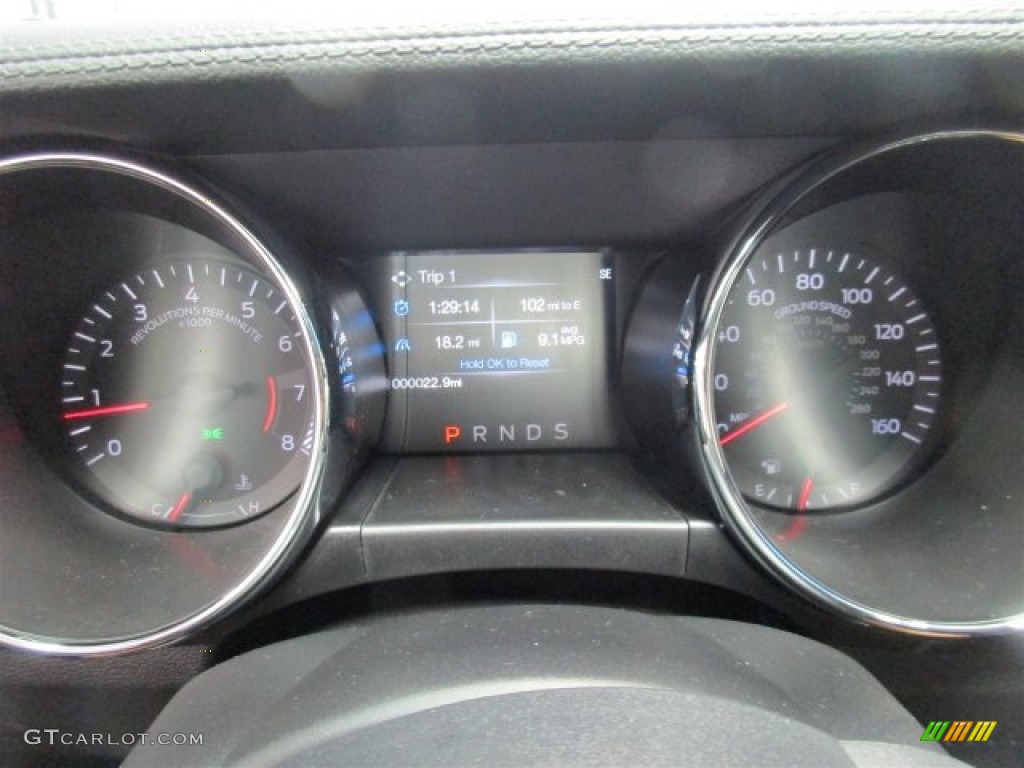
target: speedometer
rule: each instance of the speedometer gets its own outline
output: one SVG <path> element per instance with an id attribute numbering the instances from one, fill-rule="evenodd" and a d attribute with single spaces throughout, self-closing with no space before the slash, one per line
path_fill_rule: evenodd
<path id="1" fill-rule="evenodd" d="M 738 488 L 751 503 L 801 511 L 865 504 L 892 489 L 916 464 L 926 446 L 940 406 L 942 371 L 939 338 L 922 302 L 900 276 L 869 255 L 838 249 L 809 248 L 756 254 L 735 281 L 715 332 L 716 349 L 712 372 L 714 414 L 720 446 Z"/>

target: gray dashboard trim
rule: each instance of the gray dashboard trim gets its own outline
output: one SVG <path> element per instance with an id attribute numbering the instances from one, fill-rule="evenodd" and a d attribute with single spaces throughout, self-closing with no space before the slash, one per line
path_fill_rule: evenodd
<path id="1" fill-rule="evenodd" d="M 678 576 L 685 572 L 688 522 L 679 512 L 652 494 L 622 455 L 597 453 L 566 456 L 526 454 L 449 458 L 428 457 L 406 458 L 398 463 L 364 519 L 361 534 L 366 573 L 371 581 L 423 574 L 488 569 L 551 568 L 602 568 L 607 570 L 649 572 Z"/>
<path id="2" fill-rule="evenodd" d="M 771 13 L 744 18 L 734 12 L 694 12 L 634 19 L 547 19 L 516 23 L 383 28 L 353 26 L 342 17 L 318 24 L 289 21 L 214 22 L 165 26 L 44 24 L 9 25 L 0 35 L 0 95 L 72 88 L 279 76 L 308 72 L 320 73 L 444 70 L 449 68 L 602 62 L 687 61 L 800 55 L 830 58 L 871 54 L 976 53 L 991 56 L 1019 53 L 1024 42 L 1024 10 L 1004 7 L 926 10 L 915 4 L 896 5 L 885 11 L 877 8 L 859 12 L 778 7 Z"/>

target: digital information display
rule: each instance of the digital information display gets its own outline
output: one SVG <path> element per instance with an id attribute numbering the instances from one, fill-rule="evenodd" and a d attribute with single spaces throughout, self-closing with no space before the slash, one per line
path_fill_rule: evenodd
<path id="1" fill-rule="evenodd" d="M 389 360 L 390 394 L 384 441 L 387 449 L 424 452 L 505 451 L 608 446 L 612 440 L 608 385 L 608 308 L 612 271 L 602 252 L 438 252 L 395 254 L 385 260 L 385 271 L 377 276 L 378 308 Z"/>

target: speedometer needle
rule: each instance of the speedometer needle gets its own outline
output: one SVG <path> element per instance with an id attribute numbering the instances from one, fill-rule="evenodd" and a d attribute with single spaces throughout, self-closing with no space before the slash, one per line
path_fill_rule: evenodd
<path id="1" fill-rule="evenodd" d="M 63 420 L 72 420 L 90 418 L 131 412 L 145 410 L 149 408 L 151 404 L 148 400 L 130 403 L 65 412 L 62 416 Z"/>
<path id="2" fill-rule="evenodd" d="M 751 419 L 742 425 L 726 434 L 720 438 L 720 446 L 724 446 L 759 427 L 784 411 L 788 408 L 788 403 L 781 403 Z"/>

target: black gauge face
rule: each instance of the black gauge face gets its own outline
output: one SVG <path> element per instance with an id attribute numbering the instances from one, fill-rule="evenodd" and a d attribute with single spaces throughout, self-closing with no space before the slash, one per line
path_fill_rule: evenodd
<path id="1" fill-rule="evenodd" d="M 939 409 L 942 375 L 939 341 L 924 306 L 902 279 L 871 258 L 846 251 L 809 249 L 782 253 L 761 251 L 736 279 L 717 330 L 713 370 L 714 410 L 720 445 L 737 485 L 750 502 L 800 511 L 862 505 L 892 489 L 914 465 L 927 444 Z"/>
<path id="2" fill-rule="evenodd" d="M 203 527 L 239 522 L 270 511 L 297 489 L 311 461 L 315 413 L 311 361 L 307 359 L 301 326 L 290 303 L 267 280 L 243 266 L 215 261 L 194 260 L 168 263 L 131 275 L 94 299 L 71 336 L 63 363 L 61 411 L 64 427 L 83 480 L 115 510 L 157 525 Z"/>

